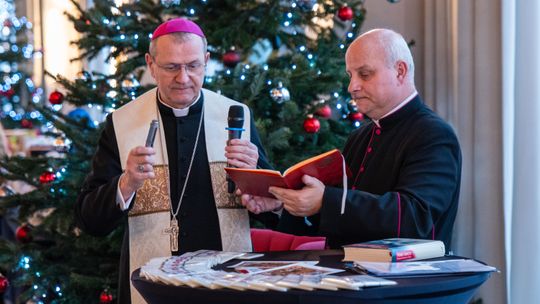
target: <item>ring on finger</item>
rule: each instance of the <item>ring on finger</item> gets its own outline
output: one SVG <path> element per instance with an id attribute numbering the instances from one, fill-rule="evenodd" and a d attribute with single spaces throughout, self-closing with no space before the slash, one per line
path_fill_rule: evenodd
<path id="1" fill-rule="evenodd" d="M 143 172 L 145 172 L 144 167 L 144 165 L 140 164 L 137 166 L 137 170 L 142 173 Z"/>

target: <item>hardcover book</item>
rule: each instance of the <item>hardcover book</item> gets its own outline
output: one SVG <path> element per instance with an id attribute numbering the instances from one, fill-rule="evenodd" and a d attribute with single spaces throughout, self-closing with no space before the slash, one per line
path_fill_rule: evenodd
<path id="1" fill-rule="evenodd" d="M 389 239 L 377 240 L 368 242 L 352 244 L 343 246 L 344 250 L 344 261 L 359 261 L 382 262 L 389 262 L 412 261 L 440 257 L 445 255 L 445 247 L 443 242 L 438 240 L 411 239 L 405 238 L 391 238 Z"/>
<path id="2" fill-rule="evenodd" d="M 274 196 L 267 191 L 270 186 L 274 186 L 291 189 L 300 189 L 305 185 L 302 181 L 303 175 L 309 175 L 318 179 L 326 185 L 337 185 L 343 183 L 344 175 L 348 175 L 348 171 L 345 164 L 343 156 L 339 150 L 335 149 L 300 162 L 290 167 L 282 175 L 279 171 L 263 169 L 225 168 L 228 175 L 235 183 L 236 185 L 243 193 L 273 198 Z"/>

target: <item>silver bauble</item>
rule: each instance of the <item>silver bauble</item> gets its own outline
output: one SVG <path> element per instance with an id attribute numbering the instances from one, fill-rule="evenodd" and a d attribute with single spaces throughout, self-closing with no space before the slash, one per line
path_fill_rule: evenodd
<path id="1" fill-rule="evenodd" d="M 279 82 L 277 87 L 270 90 L 270 95 L 272 99 L 273 100 L 277 103 L 280 104 L 284 102 L 286 102 L 290 100 L 290 94 L 288 89 L 284 87 L 283 86 L 281 82 Z"/>

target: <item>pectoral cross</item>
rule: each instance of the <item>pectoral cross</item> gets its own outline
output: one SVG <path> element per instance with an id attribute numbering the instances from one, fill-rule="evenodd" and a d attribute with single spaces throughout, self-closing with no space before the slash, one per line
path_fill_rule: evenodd
<path id="1" fill-rule="evenodd" d="M 179 228 L 178 221 L 176 218 L 172 218 L 174 219 L 171 219 L 169 228 L 164 229 L 163 232 L 165 234 L 169 234 L 170 236 L 170 242 L 171 252 L 175 252 L 179 250 L 178 246 L 178 242 Z"/>

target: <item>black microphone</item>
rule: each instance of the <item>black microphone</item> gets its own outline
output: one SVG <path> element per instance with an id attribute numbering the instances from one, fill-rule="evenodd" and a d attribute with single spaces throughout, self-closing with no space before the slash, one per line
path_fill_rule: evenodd
<path id="1" fill-rule="evenodd" d="M 226 128 L 228 131 L 228 140 L 237 139 L 241 138 L 242 131 L 244 131 L 243 127 L 244 121 L 244 108 L 239 105 L 230 106 L 228 113 L 228 128 Z M 235 184 L 227 174 L 228 188 L 228 193 L 233 193 L 235 189 Z"/>

